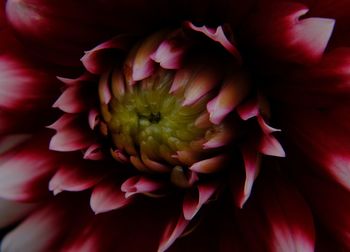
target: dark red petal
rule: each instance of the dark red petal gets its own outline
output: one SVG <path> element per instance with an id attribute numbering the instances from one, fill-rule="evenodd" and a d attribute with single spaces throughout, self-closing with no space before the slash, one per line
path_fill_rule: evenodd
<path id="1" fill-rule="evenodd" d="M 57 2 L 50 2 L 43 0 L 9 0 L 6 4 L 6 14 L 11 25 L 30 49 L 36 53 L 36 55 L 52 62 L 72 66 L 80 66 L 81 63 L 79 59 L 83 56 L 83 52 L 92 48 L 103 41 L 107 40 L 115 35 L 128 33 L 131 34 L 140 33 L 144 34 L 152 29 L 160 22 L 165 25 L 170 23 L 173 18 L 178 16 L 174 10 L 178 10 L 182 12 L 177 3 L 173 3 L 157 0 L 151 4 L 141 1 L 102 1 L 93 0 L 88 3 L 79 1 L 75 2 L 64 0 Z"/>
<path id="2" fill-rule="evenodd" d="M 316 215 L 320 220 L 322 224 L 326 226 L 332 236 L 345 247 L 343 251 L 350 250 L 350 236 L 349 238 L 350 220 L 349 212 L 350 210 L 350 196 L 349 192 L 330 181 L 318 178 L 314 175 L 302 176 L 303 187 L 312 208 Z"/>
<path id="3" fill-rule="evenodd" d="M 279 2 L 274 4 L 264 4 L 254 16 L 252 23 L 253 23 L 252 37 L 250 38 L 262 52 L 264 55 L 268 55 L 280 60 L 296 62 L 302 64 L 307 64 L 314 63 L 320 60 L 331 36 L 334 27 L 335 21 L 332 19 L 308 17 L 307 19 L 302 17 L 308 13 L 308 8 L 302 4 L 289 2 Z"/>
<path id="4" fill-rule="evenodd" d="M 317 164 L 314 170 L 318 173 L 324 174 L 338 183 L 348 190 L 350 190 L 350 168 L 349 164 L 350 156 L 349 157 L 350 144 L 349 133 L 350 121 L 346 115 L 350 113 L 349 106 L 346 104 L 323 110 L 305 109 L 296 111 L 288 109 L 284 109 L 279 120 L 284 123 L 286 130 L 286 134 L 290 142 L 294 144 L 308 159 Z"/>
<path id="5" fill-rule="evenodd" d="M 2 181 L 0 184 L 0 196 L 7 199 L 26 201 L 39 198 L 47 195 L 48 181 L 57 168 L 57 156 L 47 148 L 48 144 L 48 136 L 43 132 L 42 136 L 35 135 L 24 143 L 17 147 L 10 150 L 1 156 L 0 169 L 0 180 Z"/>
<path id="6" fill-rule="evenodd" d="M 175 205 L 169 201 L 165 201 L 162 199 L 157 199 L 157 204 L 148 200 L 147 202 L 140 200 L 137 204 L 133 204 L 121 209 L 102 214 L 95 215 L 85 221 L 82 227 L 77 228 L 70 233 L 63 245 L 62 251 L 134 251 L 153 252 L 157 250 L 158 242 L 161 236 L 161 232 L 170 217 L 174 212 Z"/>
<path id="7" fill-rule="evenodd" d="M 53 76 L 50 76 L 45 70 L 41 69 L 21 58 L 13 54 L 2 54 L 0 57 L 0 107 L 8 109 L 26 110 L 39 109 L 44 108 L 46 110 L 53 100 L 54 96 L 58 93 L 58 83 Z"/>
<path id="8" fill-rule="evenodd" d="M 37 207 L 37 204 L 22 203 L 14 201 L 7 201 L 9 200 L 0 199 L 0 227 L 3 228 L 12 224 L 22 219 Z"/>
<path id="9" fill-rule="evenodd" d="M 247 243 L 248 251 L 314 251 L 315 240 L 314 225 L 311 212 L 306 203 L 302 197 L 295 188 L 290 185 L 283 177 L 273 174 L 269 175 L 265 174 L 258 177 L 263 179 L 256 182 L 255 193 L 246 204 L 243 209 L 237 211 L 236 215 L 236 219 L 244 239 Z M 272 164 L 269 168 L 274 169 Z M 255 241 L 253 244 L 252 239 Z"/>

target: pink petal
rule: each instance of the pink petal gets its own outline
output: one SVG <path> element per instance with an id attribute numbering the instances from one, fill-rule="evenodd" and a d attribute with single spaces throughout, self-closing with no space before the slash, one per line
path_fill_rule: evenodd
<path id="1" fill-rule="evenodd" d="M 85 52 L 85 55 L 81 59 L 81 60 L 85 67 L 88 71 L 94 74 L 100 74 L 107 69 L 111 67 L 111 66 L 115 61 L 116 56 L 115 51 L 119 51 L 121 52 L 129 48 L 132 43 L 133 39 L 131 37 L 123 36 L 117 36 L 107 41 L 102 43 L 94 48 L 90 50 Z"/>
<path id="2" fill-rule="evenodd" d="M 245 172 L 245 180 L 243 190 L 239 193 L 236 204 L 241 208 L 242 208 L 250 196 L 253 186 L 254 182 L 258 175 L 260 171 L 260 158 L 258 153 L 254 148 L 247 146 L 242 148 L 242 153 L 244 162 Z"/>
<path id="3" fill-rule="evenodd" d="M 132 69 L 132 79 L 135 81 L 139 81 L 148 77 L 153 73 L 155 65 L 152 59 L 151 60 L 151 55 L 155 52 L 162 41 L 165 37 L 167 33 L 167 32 L 162 31 L 164 32 L 159 32 L 153 35 L 152 35 L 144 41 L 138 49 L 135 56 L 131 69 Z"/>
<path id="4" fill-rule="evenodd" d="M 184 40 L 181 36 L 181 32 L 175 32 L 175 34 L 161 43 L 158 48 L 151 56 L 152 59 L 156 62 L 160 63 L 160 66 L 165 69 L 179 69 L 182 63 L 183 58 L 188 49 L 190 45 L 190 41 L 182 41 Z"/>
<path id="5" fill-rule="evenodd" d="M 89 125 L 92 130 L 94 130 L 97 125 L 99 124 L 100 120 L 100 112 L 96 109 L 91 109 L 89 112 L 88 119 Z"/>
<path id="6" fill-rule="evenodd" d="M 208 184 L 199 184 L 195 190 L 195 195 L 191 192 L 190 191 L 186 193 L 183 204 L 183 214 L 186 220 L 191 220 L 197 213 L 201 208 L 210 198 L 215 192 L 219 186 L 216 184 L 210 183 L 212 184 L 206 183 Z"/>
<path id="7" fill-rule="evenodd" d="M 190 82 L 190 84 L 186 89 L 184 95 L 185 98 L 182 104 L 184 106 L 192 105 L 192 104 L 196 102 L 202 97 L 211 91 L 215 86 L 219 84 L 220 80 L 220 73 L 217 69 L 209 68 L 211 69 L 205 68 L 203 68 L 199 70 L 199 71 L 195 76 Z"/>
<path id="8" fill-rule="evenodd" d="M 105 155 L 102 150 L 102 146 L 99 144 L 93 144 L 85 151 L 84 155 L 84 159 L 93 160 L 100 160 L 105 158 Z"/>
<path id="9" fill-rule="evenodd" d="M 126 180 L 121 186 L 121 190 L 126 193 L 125 194 L 126 199 L 127 198 L 135 194 L 142 193 L 151 193 L 159 190 L 164 187 L 164 184 L 158 181 L 142 176 L 135 176 Z"/>
<path id="10" fill-rule="evenodd" d="M 228 158 L 226 155 L 218 155 L 218 156 L 200 161 L 197 162 L 192 165 L 189 169 L 196 172 L 201 173 L 212 173 L 221 170 L 223 167 L 224 169 L 225 162 L 227 162 Z"/>
<path id="11" fill-rule="evenodd" d="M 67 113 L 76 113 L 81 112 L 88 109 L 92 105 L 95 103 L 95 98 L 92 94 L 92 93 L 86 85 L 75 85 L 73 86 L 69 86 L 60 96 L 53 105 L 54 108 L 58 108 L 63 111 Z"/>
<path id="12" fill-rule="evenodd" d="M 65 114 L 53 124 L 49 128 L 57 129 L 57 132 L 51 139 L 49 147 L 51 150 L 60 151 L 73 151 L 87 148 L 94 143 L 94 137 L 91 132 L 85 124 L 82 125 L 79 116 L 75 115 L 71 115 Z"/>
<path id="13" fill-rule="evenodd" d="M 280 157 L 284 157 L 286 156 L 285 152 L 283 148 L 277 139 L 271 135 L 263 135 L 260 142 L 259 151 L 264 154 L 266 155 Z"/>
<path id="14" fill-rule="evenodd" d="M 95 186 L 91 195 L 90 204 L 93 211 L 97 214 L 107 212 L 113 210 L 118 209 L 127 205 L 131 202 L 130 199 L 125 198 L 125 193 L 121 191 L 120 185 L 114 181 L 108 180 L 110 181 L 104 180 Z"/>
<path id="15" fill-rule="evenodd" d="M 174 221 L 174 220 L 168 224 L 164 232 L 159 245 L 158 252 L 163 252 L 167 250 L 184 231 L 189 223 L 189 221 L 185 220 L 181 215 L 178 219 Z"/>
<path id="16" fill-rule="evenodd" d="M 83 84 L 87 84 L 87 82 L 94 82 L 96 81 L 96 77 L 92 74 L 86 71 L 83 74 L 76 78 L 70 78 L 57 76 L 58 81 L 59 80 L 68 86 L 71 86 Z"/>
<path id="17" fill-rule="evenodd" d="M 102 169 L 99 167 L 94 167 L 88 162 L 81 161 L 77 162 L 70 160 L 71 162 L 60 165 L 59 169 L 51 179 L 49 183 L 49 190 L 53 191 L 55 195 L 63 191 L 82 191 L 92 187 L 100 181 L 106 174 L 106 170 Z"/>
<path id="18" fill-rule="evenodd" d="M 215 28 L 207 28 L 206 26 L 198 27 L 194 25 L 194 24 L 190 22 L 186 22 L 185 25 L 186 26 L 195 31 L 202 33 L 209 38 L 216 42 L 217 42 L 223 46 L 223 47 L 240 61 L 241 57 L 237 49 L 234 45 L 234 44 L 230 42 L 225 33 L 222 26 L 219 26 Z"/>
<path id="19" fill-rule="evenodd" d="M 109 82 L 110 73 L 111 72 L 107 71 L 102 74 L 102 75 L 99 82 L 98 88 L 100 100 L 101 103 L 108 104 L 112 98 L 111 89 L 110 91 Z"/>
<path id="20" fill-rule="evenodd" d="M 253 117 L 254 117 L 258 116 L 259 112 L 259 109 L 258 104 L 256 99 L 251 99 L 241 105 L 237 108 L 237 112 L 241 118 L 241 119 L 246 121 L 247 120 Z"/>
<path id="21" fill-rule="evenodd" d="M 210 114 L 210 121 L 215 124 L 220 124 L 223 119 L 246 97 L 250 88 L 250 85 L 246 79 L 242 76 L 236 74 L 232 74 L 224 80 L 224 82 L 220 90 L 218 95 L 207 104 L 207 109 Z"/>
<path id="22" fill-rule="evenodd" d="M 282 131 L 279 129 L 277 129 L 270 126 L 265 122 L 264 118 L 260 115 L 258 117 L 258 122 L 261 128 L 264 133 L 264 134 L 268 135 L 272 133 Z"/>

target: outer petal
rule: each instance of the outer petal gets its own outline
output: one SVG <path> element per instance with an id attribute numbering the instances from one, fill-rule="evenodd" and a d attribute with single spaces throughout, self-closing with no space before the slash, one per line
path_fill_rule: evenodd
<path id="1" fill-rule="evenodd" d="M 50 181 L 49 185 L 49 189 L 54 192 L 55 195 L 64 190 L 69 191 L 81 191 L 89 188 L 93 186 L 99 182 L 106 174 L 106 170 L 101 167 L 98 167 L 88 161 L 78 161 L 70 160 L 70 162 L 63 163 L 55 174 Z"/>
<path id="2" fill-rule="evenodd" d="M 332 33 L 335 21 L 333 19 L 319 18 L 302 18 L 308 11 L 307 7 L 298 3 L 293 3 L 280 2 L 273 4 L 264 4 L 253 20 L 253 32 L 255 35 L 251 38 L 263 52 L 280 60 L 290 61 L 302 64 L 307 64 L 314 63 L 320 60 Z"/>
<path id="3" fill-rule="evenodd" d="M 314 251 L 315 239 L 313 219 L 310 211 L 306 203 L 299 193 L 285 180 L 280 176 L 270 175 L 264 174 L 262 180 L 258 182 L 255 190 L 256 194 L 247 202 L 245 207 L 237 212 L 236 220 L 246 241 L 250 251 Z M 253 238 L 257 242 L 250 243 Z"/>
<path id="4" fill-rule="evenodd" d="M 345 105 L 323 110 L 304 109 L 303 112 L 284 109 L 284 113 L 280 115 L 286 128 L 286 133 L 290 141 L 302 151 L 307 158 L 317 164 L 317 168 L 313 169 L 318 173 L 325 174 L 348 190 L 350 190 L 350 178 L 349 153 L 350 149 L 349 138 L 349 130 L 350 122 L 346 116 L 349 112 L 349 106 Z M 293 126 L 289 123 L 293 122 Z"/>
<path id="5" fill-rule="evenodd" d="M 2 228 L 14 223 L 20 220 L 30 213 L 33 209 L 34 210 L 37 205 L 38 204 L 21 203 L 13 201 L 3 200 L 5 199 L 0 199 L 0 227 Z"/>
<path id="6" fill-rule="evenodd" d="M 130 199 L 125 198 L 125 193 L 121 191 L 121 187 L 120 183 L 116 183 L 115 181 L 109 180 L 104 180 L 94 187 L 91 197 L 90 202 L 91 207 L 95 214 L 106 212 L 120 208 L 125 206 L 130 203 Z"/>
<path id="7" fill-rule="evenodd" d="M 0 196 L 7 199 L 26 201 L 39 198 L 47 195 L 47 191 L 48 181 L 57 167 L 57 156 L 52 152 L 47 149 L 48 141 L 48 137 L 44 135 L 45 136 L 34 136 L 25 143 L 3 154 L 0 159 Z"/>
<path id="8" fill-rule="evenodd" d="M 54 95 L 56 95 L 58 91 L 58 84 L 57 80 L 41 69 L 19 57 L 13 54 L 2 54 L 0 57 L 0 107 L 8 109 L 29 110 L 34 109 L 47 108 L 53 100 Z"/>
<path id="9" fill-rule="evenodd" d="M 108 39 L 117 34 L 126 33 L 144 33 L 150 30 L 158 22 L 168 23 L 175 15 L 174 9 L 181 11 L 178 7 L 178 3 L 166 2 L 158 0 L 151 4 L 141 1 L 102 1 L 93 0 L 88 3 L 79 1 L 75 2 L 67 0 L 56 2 L 49 2 L 41 0 L 11 0 L 6 2 L 6 12 L 11 25 L 31 49 L 37 53 L 41 57 L 57 63 L 72 66 L 80 66 L 80 60 L 83 51 L 91 48 L 100 42 Z"/>
<path id="10" fill-rule="evenodd" d="M 345 251 L 350 249 L 350 239 L 349 235 L 350 221 L 349 215 L 350 203 L 349 204 L 350 195 L 348 191 L 329 181 L 318 178 L 314 174 L 310 175 L 304 176 L 302 181 L 304 190 L 307 196 L 313 210 L 319 218 L 322 224 L 326 226 L 332 236 L 343 245 Z M 339 206 L 339 202 L 341 202 L 341 207 Z"/>

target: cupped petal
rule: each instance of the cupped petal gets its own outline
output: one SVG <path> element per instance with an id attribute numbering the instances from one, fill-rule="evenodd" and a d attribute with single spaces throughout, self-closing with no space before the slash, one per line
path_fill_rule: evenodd
<path id="1" fill-rule="evenodd" d="M 72 86 L 68 86 L 62 93 L 52 106 L 52 107 L 57 108 L 67 113 L 77 113 L 85 111 L 97 104 L 96 98 L 94 94 L 96 91 L 94 86 L 82 85 L 74 85 Z"/>
<path id="2" fill-rule="evenodd" d="M 130 36 L 116 36 L 111 39 L 100 44 L 90 50 L 85 52 L 85 55 L 81 59 L 84 66 L 89 72 L 95 74 L 99 74 L 103 73 L 106 69 L 110 68 L 115 62 L 115 60 L 118 56 L 120 54 L 127 50 L 133 43 L 134 38 Z"/>
<path id="3" fill-rule="evenodd" d="M 135 176 L 126 180 L 121 186 L 121 190 L 126 193 L 125 194 L 126 199 L 127 198 L 133 195 L 141 193 L 147 194 L 150 193 L 154 193 L 158 191 L 163 188 L 165 186 L 163 182 L 159 181 L 143 176 Z"/>
<path id="4" fill-rule="evenodd" d="M 52 150 L 64 152 L 70 151 L 74 151 L 84 149 L 89 147 L 96 142 L 91 130 L 88 126 L 88 120 L 87 115 L 85 120 L 83 119 L 84 115 L 70 114 L 65 114 L 56 121 L 56 122 L 48 127 L 56 130 L 57 132 L 51 139 L 49 147 Z"/>
<path id="5" fill-rule="evenodd" d="M 92 161 L 85 161 L 81 160 L 77 161 L 73 160 L 68 160 L 71 162 L 62 162 L 62 163 L 56 173 L 54 174 L 49 183 L 49 188 L 55 195 L 63 191 L 82 191 L 92 187 L 98 183 L 107 173 L 106 170 L 101 167 L 96 166 Z"/>
<path id="6" fill-rule="evenodd" d="M 95 186 L 92 192 L 90 201 L 90 205 L 93 211 L 97 214 L 102 213 L 121 208 L 131 203 L 131 200 L 125 197 L 125 192 L 121 192 L 121 184 L 114 181 L 110 179 L 109 180 L 105 179 Z"/>

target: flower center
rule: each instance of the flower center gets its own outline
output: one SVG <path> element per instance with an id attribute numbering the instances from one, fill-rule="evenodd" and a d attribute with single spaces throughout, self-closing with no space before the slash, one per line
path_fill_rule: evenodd
<path id="1" fill-rule="evenodd" d="M 230 158 L 230 151 L 239 130 L 239 120 L 232 112 L 235 106 L 248 94 L 249 86 L 242 71 L 232 71 L 230 62 L 206 55 L 205 57 L 192 55 L 190 62 L 185 62 L 182 66 L 175 69 L 165 69 L 155 63 L 152 67 L 146 66 L 147 72 L 150 68 L 152 72 L 143 78 L 133 79 L 139 52 L 144 52 L 149 46 L 149 41 L 153 41 L 159 34 L 155 34 L 132 50 L 123 67 L 117 67 L 107 72 L 101 78 L 99 86 L 102 113 L 105 132 L 112 140 L 112 156 L 119 161 L 130 163 L 137 169 L 143 172 L 168 174 L 171 181 L 178 186 L 183 187 L 191 186 L 202 174 L 215 173 L 222 169 Z M 127 60 L 131 57 L 136 57 L 132 60 Z M 142 73 L 146 71 L 137 69 Z"/>
<path id="2" fill-rule="evenodd" d="M 159 71 L 159 73 L 134 85 L 119 98 L 113 97 L 110 103 L 110 111 L 112 118 L 108 123 L 108 128 L 110 129 L 113 142 L 120 149 L 126 150 L 129 155 L 140 156 L 144 159 L 175 165 L 180 163 L 173 157 L 177 152 L 189 146 L 194 140 L 200 140 L 203 136 L 204 130 L 195 126 L 195 121 L 198 117 L 205 109 L 205 102 L 200 102 L 192 106 L 182 106 L 183 99 L 180 96 L 169 93 L 174 77 L 173 71 Z"/>

